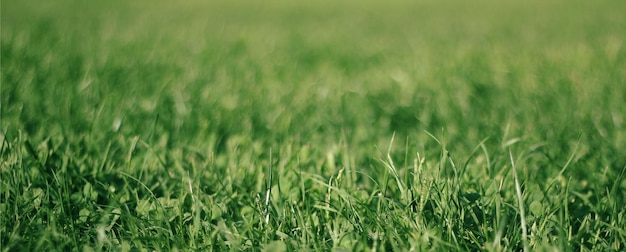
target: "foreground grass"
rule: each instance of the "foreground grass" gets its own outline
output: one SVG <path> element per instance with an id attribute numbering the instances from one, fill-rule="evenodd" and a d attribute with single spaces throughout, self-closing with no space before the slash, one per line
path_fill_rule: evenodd
<path id="1" fill-rule="evenodd" d="M 164 3 L 81 3 L 66 1 L 49 6 L 27 1 L 2 4 L 2 116 L 0 226 L 2 250 L 271 250 L 523 250 L 624 250 L 626 243 L 625 191 L 626 142 L 624 123 L 626 96 L 625 6 L 622 2 L 508 4 L 484 2 L 472 5 L 460 3 L 311 3 L 304 5 L 279 2 L 234 4 L 189 2 L 176 6 Z"/>

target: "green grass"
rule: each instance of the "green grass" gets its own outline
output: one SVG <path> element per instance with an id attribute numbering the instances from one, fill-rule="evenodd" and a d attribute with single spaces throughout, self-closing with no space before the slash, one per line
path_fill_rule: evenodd
<path id="1" fill-rule="evenodd" d="M 626 57 L 626 4 L 622 1 L 489 2 L 430 1 L 378 3 L 358 1 L 298 3 L 284 1 L 227 3 L 192 1 L 176 4 L 163 1 L 97 2 L 62 0 L 53 4 L 34 1 L 3 1 L 1 20 L 0 248 L 4 251 L 67 251 L 240 250 L 387 251 L 391 250 L 584 251 L 618 251 L 626 249 Z"/>

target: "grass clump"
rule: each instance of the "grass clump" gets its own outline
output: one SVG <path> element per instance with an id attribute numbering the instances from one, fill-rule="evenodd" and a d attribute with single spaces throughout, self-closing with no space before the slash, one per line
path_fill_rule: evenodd
<path id="1" fill-rule="evenodd" d="M 486 250 L 490 251 L 549 250 L 620 251 L 626 246 L 624 205 L 626 164 L 624 119 L 626 66 L 623 3 L 499 3 L 421 2 L 365 3 L 349 1 L 296 4 L 278 1 L 237 3 L 189 1 L 181 4 L 136 2 L 79 3 L 67 0 L 50 5 L 26 1 L 3 4 L 1 49 L 0 242 L 3 251 L 28 250 L 140 251 L 163 250 L 340 250 Z"/>

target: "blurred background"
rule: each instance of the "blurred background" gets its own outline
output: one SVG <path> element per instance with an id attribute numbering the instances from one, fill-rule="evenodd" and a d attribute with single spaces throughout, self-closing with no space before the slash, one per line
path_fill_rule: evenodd
<path id="1" fill-rule="evenodd" d="M 270 144 L 281 142 L 334 144 L 342 140 L 353 146 L 364 146 L 363 155 L 373 151 L 369 146 L 387 146 L 393 133 L 422 151 L 428 151 L 420 144 L 430 139 L 425 130 L 458 145 L 460 153 L 467 153 L 486 137 L 488 145 L 499 146 L 510 138 L 519 137 L 531 143 L 550 142 L 558 155 L 568 152 L 581 136 L 593 148 L 609 148 L 623 163 L 624 156 L 616 151 L 624 148 L 625 54 L 623 45 L 626 27 L 625 4 L 621 1 L 472 1 L 327 1 L 305 2 L 281 1 L 106 1 L 63 1 L 55 2 L 5 1 L 2 6 L 2 93 L 3 130 L 13 131 L 19 129 L 38 138 L 71 132 L 88 135 L 104 143 L 114 135 L 160 136 L 169 147 L 182 145 L 203 146 L 208 142 L 217 149 L 227 148 L 228 139 L 241 137 Z"/>

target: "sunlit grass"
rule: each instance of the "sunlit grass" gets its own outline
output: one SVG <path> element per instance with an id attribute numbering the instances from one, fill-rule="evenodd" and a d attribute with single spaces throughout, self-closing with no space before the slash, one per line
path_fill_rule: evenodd
<path id="1" fill-rule="evenodd" d="M 533 3 L 398 1 L 392 3 L 332 2 L 293 3 L 277 1 L 228 3 L 189 1 L 179 4 L 146 1 L 89 3 L 68 1 L 51 4 L 22 1 L 2 4 L 0 184 L 1 246 L 3 251 L 98 250 L 300 250 L 473 250 L 506 251 L 568 250 L 619 251 L 626 246 L 624 203 L 626 166 L 624 117 L 626 64 L 624 4 L 618 1 Z"/>

